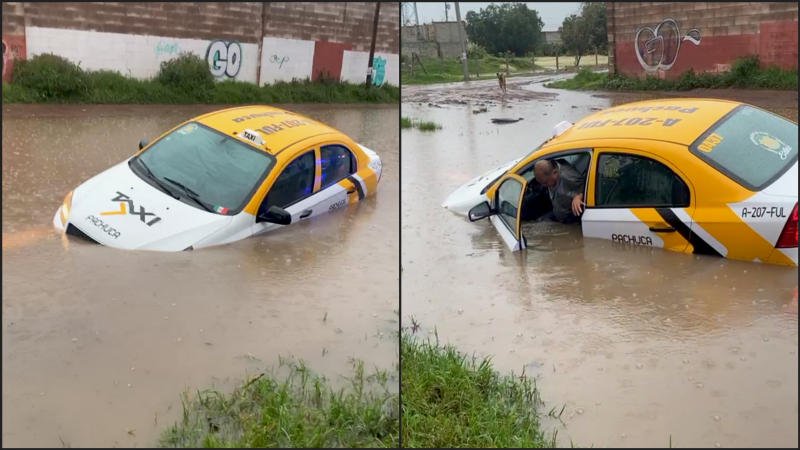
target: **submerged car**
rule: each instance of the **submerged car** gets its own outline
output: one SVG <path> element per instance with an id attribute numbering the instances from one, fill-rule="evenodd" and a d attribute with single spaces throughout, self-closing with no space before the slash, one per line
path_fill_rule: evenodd
<path id="1" fill-rule="evenodd" d="M 381 160 L 377 154 L 334 128 L 293 112 L 267 106 L 247 106 L 216 111 L 190 119 L 165 133 L 150 144 L 141 140 L 136 154 L 86 181 L 67 194 L 53 219 L 54 226 L 64 233 L 116 248 L 170 251 L 188 250 L 228 243 L 275 229 L 325 213 L 348 207 L 375 192 L 381 175 Z"/>
<path id="2" fill-rule="evenodd" d="M 470 181 L 456 190 L 444 201 L 443 206 L 474 221 L 488 217 L 510 249 L 519 251 L 527 246 L 520 222 L 540 219 L 553 208 L 547 189 L 537 182 L 533 172 L 534 163 L 544 159 L 569 166 L 586 181 L 582 199 L 585 207 L 579 220 L 584 237 L 607 239 L 626 244 L 664 248 L 679 252 L 716 255 L 732 259 L 798 266 L 798 129 L 796 123 L 751 105 L 725 100 L 687 98 L 638 102 L 621 105 L 594 113 L 573 124 L 565 121 L 555 126 L 551 137 L 526 156 L 508 163 Z"/>

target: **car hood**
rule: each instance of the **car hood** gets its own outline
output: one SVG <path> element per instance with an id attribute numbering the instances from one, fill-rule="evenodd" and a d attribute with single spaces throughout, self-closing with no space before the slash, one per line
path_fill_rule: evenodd
<path id="1" fill-rule="evenodd" d="M 230 223 L 232 217 L 211 213 L 175 199 L 144 181 L 131 170 L 127 160 L 86 181 L 74 190 L 68 222 L 99 243 L 116 248 L 173 251 L 185 250 L 200 240 Z M 55 220 L 59 222 L 57 210 Z"/>
<path id="2" fill-rule="evenodd" d="M 518 158 L 489 171 L 469 181 L 458 188 L 448 196 L 442 204 L 443 207 L 459 215 L 466 215 L 471 208 L 488 199 L 480 192 L 492 182 L 501 176 L 512 167 L 519 162 L 522 158 Z"/>

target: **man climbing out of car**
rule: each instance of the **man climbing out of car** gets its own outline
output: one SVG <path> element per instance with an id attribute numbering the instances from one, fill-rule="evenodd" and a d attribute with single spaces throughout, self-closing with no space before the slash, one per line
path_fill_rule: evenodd
<path id="1" fill-rule="evenodd" d="M 548 189 L 552 205 L 552 212 L 542 218 L 554 220 L 564 223 L 572 223 L 578 221 L 583 211 L 583 194 L 586 180 L 572 167 L 566 163 L 560 164 L 553 160 L 543 159 L 536 162 L 534 166 L 534 175 L 537 182 Z"/>

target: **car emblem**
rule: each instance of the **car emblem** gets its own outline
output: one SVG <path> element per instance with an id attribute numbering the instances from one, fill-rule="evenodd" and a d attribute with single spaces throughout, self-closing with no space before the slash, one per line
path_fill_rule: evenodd
<path id="1" fill-rule="evenodd" d="M 752 132 L 750 136 L 751 141 L 756 145 L 766 150 L 779 155 L 782 160 L 785 160 L 791 152 L 792 148 L 776 137 L 764 132 Z"/>
<path id="2" fill-rule="evenodd" d="M 147 212 L 143 206 L 139 206 L 139 210 L 135 212 L 135 207 L 133 201 L 126 195 L 117 191 L 117 196 L 111 199 L 111 201 L 120 202 L 119 209 L 120 210 L 101 212 L 100 215 L 124 215 L 128 214 L 133 215 L 138 215 L 141 221 L 145 223 L 149 226 L 151 226 L 161 220 L 155 213 Z M 155 216 L 151 220 L 147 221 L 147 216 Z"/>

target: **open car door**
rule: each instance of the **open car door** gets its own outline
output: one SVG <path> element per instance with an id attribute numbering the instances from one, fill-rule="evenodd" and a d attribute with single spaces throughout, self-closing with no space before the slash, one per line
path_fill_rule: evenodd
<path id="1" fill-rule="evenodd" d="M 521 176 L 514 174 L 506 174 L 499 182 L 499 187 L 496 191 L 494 199 L 490 202 L 484 202 L 470 210 L 468 216 L 470 221 L 476 221 L 488 217 L 510 250 L 517 251 L 526 248 L 526 241 L 521 232 L 521 211 L 523 196 L 528 182 Z"/>

